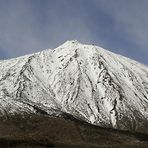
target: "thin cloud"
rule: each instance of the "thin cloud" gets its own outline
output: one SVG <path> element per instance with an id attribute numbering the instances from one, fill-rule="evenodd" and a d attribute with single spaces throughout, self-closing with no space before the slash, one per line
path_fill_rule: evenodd
<path id="1" fill-rule="evenodd" d="M 112 17 L 116 23 L 117 27 L 124 30 L 126 33 L 129 40 L 135 44 L 139 45 L 142 48 L 138 50 L 144 50 L 144 52 L 148 53 L 148 49 L 144 47 L 148 47 L 148 20 L 147 16 L 148 12 L 147 5 L 148 7 L 148 1 L 146 0 L 124 0 L 114 0 L 110 1 L 106 0 L 100 0 L 100 2 L 99 2 L 96 0 L 94 0 L 95 4 L 100 8 L 106 13 Z"/>

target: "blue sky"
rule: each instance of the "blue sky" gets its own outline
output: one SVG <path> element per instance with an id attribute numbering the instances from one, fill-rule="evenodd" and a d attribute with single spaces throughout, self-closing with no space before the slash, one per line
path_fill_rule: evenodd
<path id="1" fill-rule="evenodd" d="M 141 62 L 147 65 L 148 63 L 148 16 L 147 18 L 148 12 L 148 0 L 0 0 L 0 59 L 5 59 L 15 57 L 22 55 L 31 53 L 45 49 L 50 48 L 54 48 L 58 46 L 67 40 L 77 40 L 83 43 L 91 44 L 95 44 L 105 48 L 116 53 L 118 53 L 136 60 Z"/>

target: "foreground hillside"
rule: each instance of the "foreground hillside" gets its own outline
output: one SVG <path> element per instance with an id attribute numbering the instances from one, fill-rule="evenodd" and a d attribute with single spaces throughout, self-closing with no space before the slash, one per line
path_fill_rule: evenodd
<path id="1" fill-rule="evenodd" d="M 69 115 L 64 115 L 64 118 L 60 118 L 50 117 L 32 114 L 27 114 L 22 116 L 20 115 L 10 116 L 3 118 L 1 118 L 0 123 L 0 148 L 27 148 L 39 148 L 58 147 L 62 148 L 71 147 L 77 148 L 78 147 L 107 148 L 119 148 L 117 147 L 124 148 L 148 148 L 148 134 L 133 133 L 129 132 L 103 128 L 96 126 L 77 120 Z"/>

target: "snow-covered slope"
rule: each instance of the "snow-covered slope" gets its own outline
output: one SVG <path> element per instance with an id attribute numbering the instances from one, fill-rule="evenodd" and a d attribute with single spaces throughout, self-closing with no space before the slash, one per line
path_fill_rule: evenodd
<path id="1" fill-rule="evenodd" d="M 121 129 L 136 130 L 143 130 L 148 131 L 148 67 L 145 66 L 135 61 L 113 53 L 99 47 L 88 45 L 84 45 L 76 41 L 68 41 L 57 48 L 52 50 L 50 49 L 30 55 L 8 60 L 0 61 L 0 109 L 1 115 L 7 115 L 12 113 L 33 112 L 52 115 L 59 115 L 62 113 L 68 113 L 76 117 L 96 125 Z"/>

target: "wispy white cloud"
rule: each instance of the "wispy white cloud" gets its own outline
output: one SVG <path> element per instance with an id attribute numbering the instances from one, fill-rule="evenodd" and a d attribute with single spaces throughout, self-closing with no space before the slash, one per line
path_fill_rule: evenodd
<path id="1" fill-rule="evenodd" d="M 148 47 L 148 16 L 147 18 L 148 11 L 147 7 L 148 5 L 148 1 L 146 0 L 107 0 L 103 0 L 97 1 L 99 0 L 94 0 L 95 4 L 97 5 L 99 9 L 101 8 L 102 10 L 113 18 L 116 23 L 115 24 L 120 26 L 115 26 L 125 31 L 129 40 L 135 44 L 139 45 L 139 50 L 143 50 L 148 53 L 148 49 L 145 47 Z"/>

